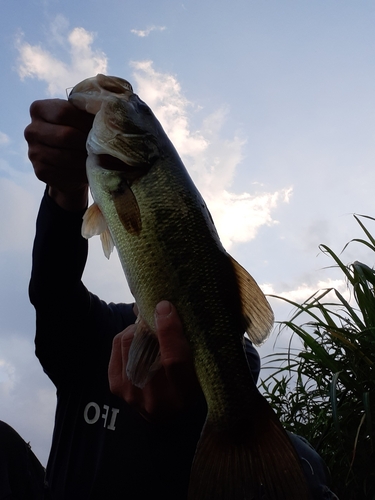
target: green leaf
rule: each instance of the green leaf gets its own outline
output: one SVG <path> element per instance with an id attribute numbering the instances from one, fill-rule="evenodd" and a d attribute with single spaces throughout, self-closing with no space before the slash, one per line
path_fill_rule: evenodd
<path id="1" fill-rule="evenodd" d="M 330 399 L 332 407 L 332 415 L 334 424 L 337 431 L 338 433 L 340 429 L 340 425 L 338 416 L 337 397 L 337 381 L 339 377 L 341 372 L 336 372 L 338 373 L 334 373 L 332 380 L 330 384 Z"/>

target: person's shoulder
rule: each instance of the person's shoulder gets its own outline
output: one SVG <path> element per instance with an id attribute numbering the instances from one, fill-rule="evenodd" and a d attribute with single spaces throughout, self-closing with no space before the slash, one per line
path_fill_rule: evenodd
<path id="1" fill-rule="evenodd" d="M 299 457 L 311 492 L 313 500 L 338 500 L 337 496 L 329 488 L 330 475 L 327 467 L 322 458 L 310 443 L 303 437 L 293 433 L 287 432 L 288 435 Z"/>

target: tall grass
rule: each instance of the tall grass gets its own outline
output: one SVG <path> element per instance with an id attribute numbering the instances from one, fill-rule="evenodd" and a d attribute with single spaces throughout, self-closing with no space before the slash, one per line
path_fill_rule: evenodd
<path id="1" fill-rule="evenodd" d="M 341 500 L 375 500 L 375 277 L 375 271 L 367 265 L 357 261 L 347 266 L 328 246 L 322 245 L 321 249 L 330 257 L 345 276 L 351 299 L 347 300 L 339 291 L 333 288 L 318 291 L 302 304 L 278 297 L 290 303 L 296 309 L 291 319 L 280 323 L 281 329 L 287 329 L 302 340 L 302 350 L 290 348 L 268 356 L 267 365 L 275 368 L 271 375 L 261 382 L 262 390 L 286 428 L 308 439 L 324 459 L 331 472 L 332 488 Z M 350 240 L 365 246 L 375 253 L 375 240 L 364 224 L 363 219 L 375 221 L 372 217 L 354 215 L 366 238 Z"/>

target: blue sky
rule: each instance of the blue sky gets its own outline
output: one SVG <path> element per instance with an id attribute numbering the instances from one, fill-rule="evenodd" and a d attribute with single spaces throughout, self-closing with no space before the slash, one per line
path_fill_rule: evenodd
<path id="1" fill-rule="evenodd" d="M 65 89 L 99 72 L 128 78 L 141 98 L 151 106 L 171 138 L 207 202 L 226 248 L 254 277 L 265 291 L 302 301 L 319 288 L 334 285 L 345 291 L 345 284 L 334 270 L 323 269 L 332 263 L 318 251 L 321 242 L 339 252 L 347 241 L 362 234 L 351 214 L 360 213 L 374 216 L 375 102 L 374 92 L 375 72 L 375 3 L 363 1 L 204 0 L 179 2 L 173 1 L 40 1 L 0 0 L 1 79 L 0 150 L 0 418 L 14 426 L 30 444 L 45 465 L 53 426 L 54 388 L 42 371 L 33 353 L 34 313 L 27 296 L 35 218 L 44 186 L 34 177 L 22 132 L 29 121 L 28 109 L 33 100 L 54 97 L 66 98 Z M 116 258 L 107 263 L 96 240 L 92 242 L 85 277 L 86 285 L 105 300 L 131 300 Z M 362 259 L 372 266 L 371 257 L 352 244 L 342 257 L 345 262 Z M 290 308 L 272 299 L 277 321 L 287 318 Z M 273 350 L 275 336 L 260 349 L 263 356 Z M 288 342 L 286 334 L 277 342 Z"/>

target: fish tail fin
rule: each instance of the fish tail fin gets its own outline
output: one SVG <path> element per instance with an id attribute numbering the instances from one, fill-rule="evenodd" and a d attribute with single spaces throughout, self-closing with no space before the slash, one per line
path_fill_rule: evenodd
<path id="1" fill-rule="evenodd" d="M 232 431 L 224 430 L 218 430 L 208 415 L 196 452 L 191 472 L 188 499 L 193 500 L 310 500 L 307 484 L 298 455 L 277 417 L 265 399 L 259 393 L 250 422 L 237 422 Z"/>

